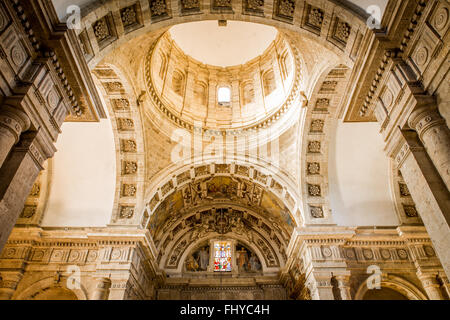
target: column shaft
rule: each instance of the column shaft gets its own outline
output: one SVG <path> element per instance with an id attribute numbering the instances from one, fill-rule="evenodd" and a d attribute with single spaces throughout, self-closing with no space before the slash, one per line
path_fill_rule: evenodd
<path id="1" fill-rule="evenodd" d="M 109 293 L 111 285 L 111 280 L 108 278 L 99 278 L 97 280 L 95 288 L 91 298 L 91 300 L 108 300 Z"/>
<path id="2" fill-rule="evenodd" d="M 37 133 L 25 133 L 16 147 L 11 151 L 11 155 L 0 170 L 0 253 L 3 248 L 23 208 L 23 206 L 33 184 L 39 173 L 43 168 L 42 166 L 44 159 L 36 141 Z"/>
<path id="3" fill-rule="evenodd" d="M 447 187 L 450 188 L 450 131 L 445 122 L 445 119 L 442 118 L 435 106 L 426 105 L 412 112 L 409 118 L 409 125 L 416 130 L 429 156 Z"/>
<path id="4" fill-rule="evenodd" d="M 450 275 L 450 233 L 450 195 L 439 174 L 421 144 L 415 132 L 407 131 L 401 131 L 403 143 L 395 158 L 398 166 L 407 185 L 422 220 L 432 241 L 437 254 L 447 275 Z"/>
<path id="5" fill-rule="evenodd" d="M 442 293 L 440 289 L 440 285 L 436 278 L 436 274 L 422 274 L 418 276 L 430 300 L 442 300 L 444 299 Z"/>

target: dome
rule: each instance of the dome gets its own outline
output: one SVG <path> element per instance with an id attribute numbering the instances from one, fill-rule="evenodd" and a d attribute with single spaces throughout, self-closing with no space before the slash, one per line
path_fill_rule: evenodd
<path id="1" fill-rule="evenodd" d="M 201 126 L 206 131 L 222 135 L 224 131 L 247 130 L 266 127 L 280 118 L 297 99 L 299 95 L 298 85 L 300 70 L 296 54 L 283 35 L 270 26 L 270 33 L 262 32 L 266 44 L 253 47 L 248 51 L 244 50 L 242 55 L 227 51 L 220 54 L 220 41 L 226 41 L 221 29 L 226 27 L 211 28 L 211 42 L 206 38 L 209 31 L 201 32 L 191 46 L 183 43 L 183 34 L 188 34 L 199 27 L 199 23 L 188 23 L 174 27 L 162 35 L 149 51 L 146 61 L 146 77 L 147 87 L 157 109 L 168 117 L 175 125 L 190 129 Z M 237 61 L 233 56 L 241 57 L 241 65 L 222 66 L 207 64 L 212 56 L 216 56 L 225 65 L 231 61 Z M 234 39 L 238 43 L 251 34 L 258 38 L 258 28 L 266 28 L 265 26 L 257 25 L 243 31 L 241 39 Z M 222 40 L 214 40 L 214 34 L 222 35 Z M 230 24 L 229 28 L 235 28 L 235 24 Z M 202 50 L 210 53 L 199 54 Z M 188 54 L 188 52 L 193 54 L 198 60 Z M 231 29 L 230 34 L 237 35 Z M 247 24 L 242 22 L 236 26 Z"/>

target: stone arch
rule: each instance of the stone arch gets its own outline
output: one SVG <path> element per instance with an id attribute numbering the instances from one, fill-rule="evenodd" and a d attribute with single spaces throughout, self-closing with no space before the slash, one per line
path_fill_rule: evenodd
<path id="1" fill-rule="evenodd" d="M 420 289 L 413 284 L 406 280 L 397 276 L 392 275 L 388 275 L 383 277 L 381 281 L 381 287 L 389 288 L 393 290 L 398 292 L 406 297 L 410 300 L 428 300 L 426 296 L 422 293 Z M 365 293 L 369 290 L 367 284 L 367 278 L 359 287 L 355 295 L 355 300 L 363 300 Z"/>
<path id="2" fill-rule="evenodd" d="M 80 284 L 80 288 L 71 289 L 67 287 L 67 282 L 68 278 L 64 276 L 61 276 L 57 285 L 55 285 L 55 277 L 50 277 L 39 280 L 35 282 L 21 291 L 17 291 L 14 295 L 12 299 L 15 300 L 27 300 L 31 299 L 38 294 L 44 290 L 52 288 L 60 288 L 65 290 L 69 290 L 71 292 L 76 296 L 78 300 L 88 300 L 88 295 L 86 290 L 82 284 Z"/>
<path id="3" fill-rule="evenodd" d="M 333 223 L 328 196 L 328 152 L 329 138 L 332 131 L 337 122 L 341 111 L 344 105 L 344 96 L 338 92 L 344 92 L 344 89 L 347 84 L 350 73 L 350 69 L 344 65 L 341 64 L 332 66 L 326 66 L 316 81 L 314 85 L 309 88 L 309 95 L 307 111 L 304 116 L 300 136 L 302 140 L 300 152 L 300 159 L 304 159 L 302 165 L 299 181 L 302 181 L 300 186 L 305 220 L 312 224 Z"/>
<path id="4" fill-rule="evenodd" d="M 286 177 L 278 172 L 276 168 L 267 163 L 253 159 L 250 162 L 243 159 L 237 159 L 230 163 L 223 163 L 212 158 L 211 160 L 202 162 L 193 161 L 188 163 L 176 164 L 168 167 L 151 180 L 145 198 L 146 208 L 150 216 L 154 213 L 160 204 L 170 195 L 184 186 L 199 179 L 204 179 L 216 176 L 234 176 L 252 182 L 261 187 L 273 193 L 285 206 L 289 211 L 290 216 L 296 227 L 301 226 L 304 218 L 301 215 L 299 197 L 296 185 Z"/>
<path id="5" fill-rule="evenodd" d="M 141 216 L 136 213 L 144 211 L 139 207 L 145 193 L 145 186 L 144 181 L 145 171 L 144 140 L 140 114 L 138 107 L 139 102 L 131 86 L 118 67 L 110 63 L 106 63 L 96 67 L 92 72 L 95 76 L 97 83 L 102 95 L 109 114 L 113 130 L 116 149 L 116 186 L 115 197 L 111 221 L 112 224 L 138 224 Z"/>
<path id="6" fill-rule="evenodd" d="M 112 50 L 137 36 L 150 32 L 160 32 L 180 23 L 205 20 L 237 20 L 264 24 L 294 32 L 301 36 L 317 41 L 340 56 L 343 52 L 348 63 L 353 63 L 357 55 L 360 41 L 368 30 L 366 23 L 369 15 L 348 2 L 338 3 L 331 0 L 324 1 L 314 0 L 307 3 L 302 1 L 289 1 L 290 10 L 284 13 L 284 1 L 267 0 L 255 9 L 248 5 L 247 1 L 233 0 L 228 3 L 225 11 L 212 6 L 209 0 L 202 0 L 195 6 L 188 8 L 184 1 L 172 0 L 164 0 L 161 6 L 155 6 L 155 1 L 141 0 L 136 3 L 140 10 L 135 5 L 119 7 L 112 1 L 104 3 L 99 2 L 91 5 L 83 11 L 82 28 L 78 33 L 84 48 L 93 48 L 85 53 L 91 67 L 95 66 L 100 61 Z M 136 19 L 135 23 L 124 25 L 124 19 L 116 18 L 123 16 L 124 9 L 135 10 Z M 102 29 L 102 34 L 95 32 L 94 27 L 101 21 L 108 27 Z M 114 20 L 118 23 L 106 23 Z"/>

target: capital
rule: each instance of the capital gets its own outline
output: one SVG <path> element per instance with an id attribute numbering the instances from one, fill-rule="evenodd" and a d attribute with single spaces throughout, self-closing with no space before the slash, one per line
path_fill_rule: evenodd
<path id="1" fill-rule="evenodd" d="M 19 141 L 21 132 L 27 131 L 31 124 L 30 120 L 26 114 L 22 111 L 18 109 L 8 105 L 2 105 L 0 111 L 0 126 L 1 126 L 9 130 L 15 139 L 15 144 Z"/>

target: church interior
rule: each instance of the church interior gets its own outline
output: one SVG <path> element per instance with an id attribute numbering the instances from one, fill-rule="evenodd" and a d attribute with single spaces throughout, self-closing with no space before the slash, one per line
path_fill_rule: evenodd
<path id="1" fill-rule="evenodd" d="M 443 0 L 1 0 L 0 5 L 0 300 L 449 300 L 450 296 L 450 1 Z"/>

